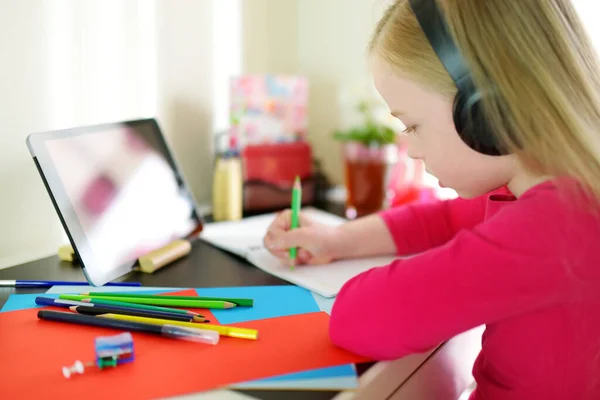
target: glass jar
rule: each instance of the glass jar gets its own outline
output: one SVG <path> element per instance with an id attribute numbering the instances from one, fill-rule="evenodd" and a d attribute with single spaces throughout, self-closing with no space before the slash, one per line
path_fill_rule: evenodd
<path id="1" fill-rule="evenodd" d="M 374 213 L 382 209 L 385 203 L 386 195 L 386 180 L 388 169 L 388 162 L 390 150 L 393 145 L 381 145 L 375 144 L 368 146 L 358 142 L 348 142 L 343 145 L 343 150 L 345 169 L 345 182 L 347 194 L 346 201 L 346 217 L 352 219 Z"/>

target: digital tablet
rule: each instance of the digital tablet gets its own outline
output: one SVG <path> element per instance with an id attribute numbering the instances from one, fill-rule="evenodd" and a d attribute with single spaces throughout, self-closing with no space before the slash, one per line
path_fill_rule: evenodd
<path id="1" fill-rule="evenodd" d="M 176 239 L 195 238 L 202 228 L 203 222 L 189 189 L 155 119 L 144 119 L 32 134 L 27 137 L 27 145 L 60 219 L 83 269 L 86 278 L 91 285 L 100 286 L 131 271 L 139 257 Z"/>

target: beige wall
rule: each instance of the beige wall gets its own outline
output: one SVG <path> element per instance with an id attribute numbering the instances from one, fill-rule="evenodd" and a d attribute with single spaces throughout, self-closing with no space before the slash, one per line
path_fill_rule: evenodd
<path id="1" fill-rule="evenodd" d="M 57 2 L 42 2 L 35 0 L 0 0 L 0 24 L 2 31 L 0 38 L 0 120 L 2 124 L 0 137 L 0 268 L 52 254 L 66 238 L 61 225 L 25 144 L 26 137 L 29 133 L 108 121 L 140 117 L 148 113 L 148 85 L 144 84 L 145 73 L 140 73 L 140 62 L 145 47 L 136 45 L 145 28 L 139 24 L 137 0 L 125 0 L 120 4 L 114 2 L 69 0 Z M 104 50 L 111 51 L 112 57 L 99 62 L 105 55 Z M 97 48 L 97 52 L 90 52 L 89 48 Z"/>
<path id="2" fill-rule="evenodd" d="M 169 142 L 197 202 L 206 202 L 210 197 L 212 171 L 213 125 L 213 82 L 211 78 L 213 74 L 213 37 L 212 0 L 158 0 L 156 9 L 157 29 L 157 116 L 166 137 Z"/>
<path id="3" fill-rule="evenodd" d="M 44 189 L 25 144 L 25 139 L 28 132 L 46 129 L 50 122 L 44 108 L 49 91 L 45 84 L 45 74 L 43 66 L 46 61 L 45 54 L 40 50 L 44 48 L 45 42 L 43 31 L 48 26 L 41 14 L 29 12 L 39 3 L 34 0 L 25 0 L 16 2 L 8 0 L 0 0 L 0 22 L 3 32 L 0 36 L 0 48 L 2 71 L 0 81 L 0 119 L 2 125 L 0 139 L 0 265 L 18 261 L 27 256 L 30 248 L 40 249 L 42 253 L 49 250 L 51 246 L 47 237 L 60 237 L 62 233 L 58 219 Z M 29 254 L 33 258 L 34 254 Z"/>
<path id="4" fill-rule="evenodd" d="M 300 20 L 298 16 L 298 6 L 301 1 L 297 0 L 243 0 L 242 35 L 242 52 L 243 72 L 248 73 L 277 73 L 290 74 L 297 73 L 298 67 L 298 31 Z"/>
<path id="5" fill-rule="evenodd" d="M 370 80 L 366 67 L 366 45 L 381 9 L 380 0 L 299 0 L 298 5 L 298 71 L 311 79 L 310 110 L 310 137 L 316 157 L 321 160 L 326 173 L 334 182 L 339 183 L 343 180 L 342 160 L 339 145 L 330 138 L 333 131 L 345 125 L 352 111 L 347 103 L 341 100 L 355 87 L 368 84 Z"/>
<path id="6" fill-rule="evenodd" d="M 342 161 L 339 146 L 329 138 L 335 129 L 346 125 L 350 111 L 340 100 L 349 89 L 358 86 L 367 84 L 371 81 L 366 69 L 365 49 L 371 32 L 385 5 L 386 0 L 244 0 L 243 38 L 244 50 L 244 73 L 295 73 L 308 76 L 310 80 L 310 130 L 309 139 L 313 145 L 315 156 L 322 161 L 326 173 L 335 183 L 343 180 Z"/>

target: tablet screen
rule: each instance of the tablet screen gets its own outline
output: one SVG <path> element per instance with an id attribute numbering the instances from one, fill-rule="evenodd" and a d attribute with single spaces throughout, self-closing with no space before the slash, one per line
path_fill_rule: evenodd
<path id="1" fill-rule="evenodd" d="M 94 268 L 102 268 L 101 275 L 109 274 L 113 270 L 128 264 L 133 264 L 138 257 L 167 244 L 171 241 L 187 236 L 198 227 L 198 219 L 195 213 L 194 204 L 173 165 L 156 125 L 150 121 L 134 124 L 115 124 L 87 133 L 54 138 L 44 141 L 47 155 L 64 193 L 85 239 L 89 257 L 93 257 Z"/>

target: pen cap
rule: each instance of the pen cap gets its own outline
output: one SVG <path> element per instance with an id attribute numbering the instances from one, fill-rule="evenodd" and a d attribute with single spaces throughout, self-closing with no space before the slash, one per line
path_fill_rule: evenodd
<path id="1" fill-rule="evenodd" d="M 162 334 L 170 337 L 185 340 L 214 345 L 218 344 L 220 336 L 218 332 L 208 330 L 178 326 L 166 324 L 162 326 Z"/>

